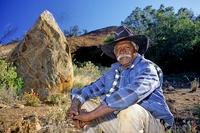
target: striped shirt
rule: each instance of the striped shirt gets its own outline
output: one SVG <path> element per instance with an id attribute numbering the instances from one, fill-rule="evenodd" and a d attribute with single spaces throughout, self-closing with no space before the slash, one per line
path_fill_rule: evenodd
<path id="1" fill-rule="evenodd" d="M 99 96 L 101 97 L 102 104 L 105 104 L 110 107 L 118 110 L 122 110 L 136 103 L 140 104 L 143 107 L 147 110 L 157 119 L 161 119 L 165 121 L 169 126 L 173 126 L 174 118 L 167 105 L 164 97 L 162 88 L 163 76 L 161 69 L 156 65 L 152 62 L 137 54 L 137 56 L 130 66 L 128 68 L 124 68 L 123 66 L 118 63 L 114 63 L 108 71 L 96 81 L 80 89 L 75 89 L 77 88 L 72 89 L 72 98 L 75 97 L 79 99 L 83 104 L 87 100 L 94 97 Z M 116 79 L 116 75 L 119 75 L 119 78 Z M 116 72 L 117 69 L 117 74 Z"/>

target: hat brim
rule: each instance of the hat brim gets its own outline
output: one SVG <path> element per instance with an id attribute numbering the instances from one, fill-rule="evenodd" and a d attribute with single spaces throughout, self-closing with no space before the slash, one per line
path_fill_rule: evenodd
<path id="1" fill-rule="evenodd" d="M 139 47 L 138 52 L 139 54 L 144 55 L 147 50 L 149 46 L 149 41 L 148 37 L 147 37 L 144 35 L 135 35 L 133 36 L 132 36 L 121 38 L 117 40 L 111 42 L 107 44 L 101 45 L 101 49 L 105 54 L 113 59 L 116 59 L 116 57 L 114 53 L 114 46 L 115 46 L 117 42 L 125 40 L 129 40 L 134 42 Z"/>

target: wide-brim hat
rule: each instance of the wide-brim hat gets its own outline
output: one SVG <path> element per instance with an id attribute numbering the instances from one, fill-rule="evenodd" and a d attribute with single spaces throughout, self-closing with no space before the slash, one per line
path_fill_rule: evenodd
<path id="1" fill-rule="evenodd" d="M 147 37 L 144 35 L 137 35 L 126 26 L 124 25 L 120 26 L 119 26 L 114 34 L 114 38 L 113 41 L 110 42 L 105 44 L 101 45 L 101 49 L 103 52 L 104 53 L 108 56 L 114 59 L 116 59 L 116 57 L 114 53 L 114 48 L 117 42 L 125 40 L 129 40 L 135 43 L 138 47 L 139 48 L 138 51 L 139 54 L 144 55 L 146 52 L 149 46 L 149 41 L 148 37 Z"/>

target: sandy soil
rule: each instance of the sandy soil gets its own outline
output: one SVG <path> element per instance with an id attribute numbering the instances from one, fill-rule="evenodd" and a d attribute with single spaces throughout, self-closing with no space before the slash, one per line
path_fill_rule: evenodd
<path id="1" fill-rule="evenodd" d="M 51 122 L 49 122 L 49 117 L 47 120 L 47 114 L 48 116 L 50 111 L 53 112 L 52 116 L 52 118 L 55 114 L 54 121 L 51 121 L 57 123 L 53 125 L 60 125 L 60 129 L 59 132 L 67 132 L 63 130 L 63 128 L 72 128 L 69 130 L 74 130 L 72 125 L 71 127 L 70 126 L 69 122 L 64 120 L 65 119 L 63 114 L 59 113 L 59 111 L 53 111 L 60 108 L 59 106 L 52 106 L 44 104 L 40 105 L 42 106 L 36 107 L 25 106 L 22 108 L 15 108 L 11 106 L 3 107 L 0 106 L 0 133 L 5 131 L 9 132 L 11 130 L 6 130 L 4 129 L 9 129 L 14 126 L 16 126 L 16 123 L 34 115 L 39 119 L 41 127 L 47 125 L 51 124 Z M 187 119 L 195 119 L 193 118 L 199 119 L 196 112 L 195 111 L 196 105 L 200 103 L 200 90 L 199 88 L 196 92 L 190 93 L 190 89 L 175 89 L 175 91 L 165 91 L 164 93 L 166 97 L 167 102 L 170 106 L 171 110 L 176 118 Z M 44 132 L 55 132 L 55 130 L 59 131 L 55 127 L 54 130 L 48 130 L 46 129 L 42 131 Z M 17 132 L 16 127 L 13 127 L 16 129 L 13 131 Z M 55 120 L 58 116 L 59 120 Z M 22 124 L 19 126 L 23 126 L 23 122 Z M 66 107 L 67 109 L 67 104 Z M 74 131 L 77 132 L 79 131 Z"/>

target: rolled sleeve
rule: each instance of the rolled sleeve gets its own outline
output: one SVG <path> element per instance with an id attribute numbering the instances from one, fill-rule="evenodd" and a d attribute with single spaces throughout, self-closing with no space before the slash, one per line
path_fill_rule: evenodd
<path id="1" fill-rule="evenodd" d="M 160 83 L 158 75 L 156 70 L 154 66 L 148 63 L 145 63 L 135 78 L 130 83 L 125 86 L 120 88 L 116 91 L 109 97 L 108 96 L 105 100 L 105 102 L 109 107 L 121 110 L 128 107 L 129 106 L 140 101 L 145 98 L 149 95 L 157 88 L 160 86 Z"/>
<path id="2" fill-rule="evenodd" d="M 79 89 L 80 88 L 76 88 L 72 89 L 71 96 L 72 94 L 72 99 L 75 98 L 79 99 L 80 102 L 83 103 L 87 100 L 94 97 L 99 96 L 103 94 L 104 94 L 104 76 L 103 76 L 97 80 L 89 85 L 88 85 L 84 87 Z"/>
<path id="3" fill-rule="evenodd" d="M 105 86 L 105 81 L 107 76 L 111 76 L 111 78 L 114 74 L 114 71 L 118 65 L 116 63 L 111 65 L 113 66 L 102 76 L 97 80 L 89 85 L 86 86 L 82 88 L 78 89 L 77 88 L 73 89 L 72 88 L 71 96 L 72 94 L 72 99 L 76 97 L 81 103 L 83 103 L 87 100 L 91 98 L 104 95 L 104 94 L 108 92 L 106 91 Z"/>

